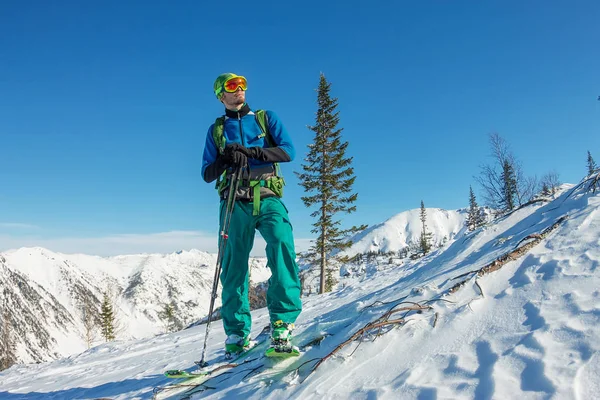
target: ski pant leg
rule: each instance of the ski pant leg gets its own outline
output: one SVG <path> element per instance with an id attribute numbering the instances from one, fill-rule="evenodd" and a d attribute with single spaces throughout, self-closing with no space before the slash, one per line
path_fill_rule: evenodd
<path id="1" fill-rule="evenodd" d="M 251 205 L 237 201 L 234 207 L 229 228 L 228 238 L 222 262 L 222 269 L 220 277 L 222 286 L 222 303 L 221 314 L 225 332 L 228 336 L 233 334 L 245 337 L 250 334 L 251 326 L 251 317 L 248 297 L 249 273 L 249 255 L 253 245 L 255 233 L 255 228 Z M 222 231 L 227 204 L 222 200 L 220 210 L 220 225 Z"/>
<path id="2" fill-rule="evenodd" d="M 258 218 L 257 228 L 267 243 L 266 252 L 269 266 L 272 274 L 269 280 L 269 287 L 267 293 L 267 305 L 269 310 L 271 322 L 281 320 L 287 323 L 293 323 L 301 312 L 302 306 L 300 295 L 301 287 L 298 272 L 298 267 L 295 260 L 296 256 L 292 229 L 287 210 L 281 200 L 275 197 L 261 199 L 260 214 Z"/>

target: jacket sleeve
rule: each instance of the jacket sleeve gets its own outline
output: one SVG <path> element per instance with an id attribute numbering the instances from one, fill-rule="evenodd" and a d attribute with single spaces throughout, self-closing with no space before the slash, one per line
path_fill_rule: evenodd
<path id="1" fill-rule="evenodd" d="M 259 154 L 259 160 L 269 162 L 287 162 L 292 161 L 295 157 L 295 148 L 287 131 L 280 119 L 273 111 L 266 111 L 267 119 L 268 117 L 269 131 L 271 136 L 277 147 L 262 148 L 260 153 L 265 153 L 263 154 Z"/>
<path id="2" fill-rule="evenodd" d="M 213 137 L 212 138 L 213 125 L 211 125 L 208 131 L 206 138 L 205 146 L 203 154 L 202 173 L 203 179 L 208 183 L 215 181 L 226 169 L 227 165 L 223 161 L 216 147 Z"/>

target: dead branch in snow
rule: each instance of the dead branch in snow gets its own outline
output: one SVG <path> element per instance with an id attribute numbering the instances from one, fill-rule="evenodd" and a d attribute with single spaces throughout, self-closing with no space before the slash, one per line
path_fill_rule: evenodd
<path id="1" fill-rule="evenodd" d="M 531 234 L 519 241 L 515 249 L 500 256 L 495 260 L 478 270 L 463 274 L 454 279 L 466 276 L 472 273 L 476 273 L 477 278 L 498 270 L 508 262 L 518 259 L 545 238 L 549 233 L 553 231 L 568 218 L 568 214 L 559 218 L 554 224 L 537 234 Z M 470 280 L 470 278 L 457 283 L 448 290 L 447 294 L 453 294 Z M 531 241 L 520 247 L 518 246 L 523 242 L 531 239 Z M 476 279 L 475 284 L 479 286 L 479 284 Z"/>
<path id="2" fill-rule="evenodd" d="M 481 295 L 482 298 L 485 298 L 485 296 L 482 288 L 476 278 L 475 283 L 475 285 L 479 288 Z"/>
<path id="3" fill-rule="evenodd" d="M 520 240 L 515 247 L 516 248 L 518 248 L 521 243 L 530 239 L 537 239 L 541 240 L 542 238 L 540 234 L 531 234 Z"/>
<path id="4" fill-rule="evenodd" d="M 479 271 L 477 270 L 472 270 L 474 271 L 470 271 L 457 276 L 449 280 L 456 280 L 461 278 L 472 274 L 475 274 Z"/>
<path id="5" fill-rule="evenodd" d="M 573 187 L 569 193 L 562 202 L 563 203 L 572 196 L 574 192 L 587 183 L 589 183 L 585 191 L 591 191 L 594 193 L 599 186 L 600 188 L 600 169 L 596 170 L 596 171 L 574 187 Z"/>
<path id="6" fill-rule="evenodd" d="M 255 368 L 251 369 L 250 370 L 242 379 L 243 380 L 260 370 L 260 369 L 264 367 L 264 364 L 261 364 Z"/>
<path id="7" fill-rule="evenodd" d="M 341 343 L 329 353 L 320 359 L 312 368 L 304 380 L 311 374 L 322 364 L 328 359 L 334 356 L 343 348 L 349 344 L 357 340 L 363 341 L 368 336 L 374 335 L 375 338 L 381 335 L 381 329 L 386 328 L 391 328 L 405 324 L 408 321 L 404 318 L 411 312 L 415 312 L 419 313 L 423 311 L 432 309 L 431 306 L 421 304 L 413 302 L 408 302 L 404 301 L 395 305 L 380 317 L 373 321 L 368 323 L 364 326 L 356 331 L 352 336 L 345 341 Z M 406 313 L 400 318 L 390 319 L 393 315 L 401 312 Z M 399 305 L 405 303 L 411 304 L 410 306 L 395 308 Z M 352 353 L 357 350 L 355 348 Z"/>

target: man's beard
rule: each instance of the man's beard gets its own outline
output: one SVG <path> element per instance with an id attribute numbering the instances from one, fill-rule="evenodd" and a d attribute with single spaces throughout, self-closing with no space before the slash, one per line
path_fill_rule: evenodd
<path id="1" fill-rule="evenodd" d="M 245 102 L 245 96 L 241 95 L 242 96 L 235 96 L 232 101 L 232 103 L 236 106 L 243 105 Z"/>

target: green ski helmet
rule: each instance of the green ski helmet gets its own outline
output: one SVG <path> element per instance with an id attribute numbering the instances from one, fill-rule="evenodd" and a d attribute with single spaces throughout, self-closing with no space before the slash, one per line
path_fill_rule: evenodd
<path id="1" fill-rule="evenodd" d="M 224 90 L 224 85 L 229 79 L 239 77 L 245 79 L 243 76 L 240 76 L 230 72 L 226 73 L 224 73 L 218 76 L 215 81 L 213 89 L 216 96 L 220 101 L 221 97 L 221 96 Z"/>

